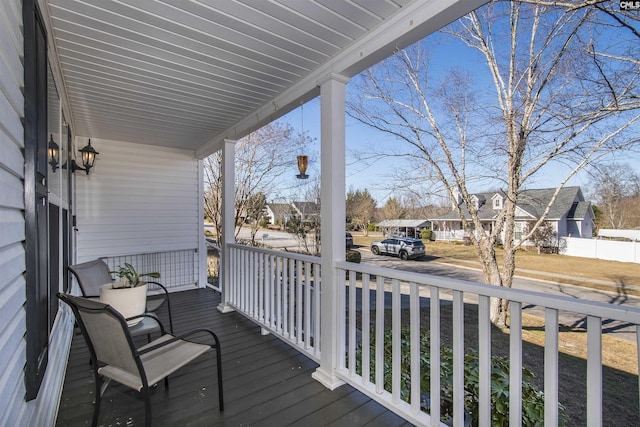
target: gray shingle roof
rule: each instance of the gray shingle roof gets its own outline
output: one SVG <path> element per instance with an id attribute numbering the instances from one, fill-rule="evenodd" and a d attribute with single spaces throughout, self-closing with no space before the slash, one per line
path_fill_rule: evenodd
<path id="1" fill-rule="evenodd" d="M 302 215 L 320 214 L 320 210 L 318 204 L 314 202 L 296 201 L 291 203 L 299 210 Z"/>
<path id="2" fill-rule="evenodd" d="M 268 203 L 268 207 L 274 215 L 277 218 L 281 218 L 285 215 L 287 215 L 291 213 L 292 209 L 291 205 L 287 203 Z"/>
<path id="3" fill-rule="evenodd" d="M 572 211 L 568 215 L 568 219 L 582 220 L 588 217 L 591 210 L 591 202 L 587 201 L 581 201 L 574 204 Z"/>
<path id="4" fill-rule="evenodd" d="M 381 227 L 409 227 L 411 228 L 426 227 L 430 226 L 430 221 L 426 220 L 401 219 L 394 219 L 396 220 L 386 219 L 375 225 Z"/>
<path id="5" fill-rule="evenodd" d="M 550 209 L 547 218 L 550 220 L 557 220 L 561 218 L 571 211 L 574 219 L 584 218 L 587 213 L 590 206 L 590 202 L 585 202 L 580 187 L 576 186 L 562 188 Z M 539 218 L 543 213 L 555 192 L 555 188 L 550 188 L 546 189 L 529 189 L 521 191 L 518 200 L 517 207 L 524 211 L 524 214 L 518 215 L 518 219 L 535 218 Z M 485 200 L 488 202 L 483 203 L 478 211 L 480 219 L 488 221 L 493 219 L 498 211 L 493 209 L 491 202 L 492 197 L 497 193 L 504 195 L 502 191 L 495 191 L 487 193 L 473 193 L 481 201 Z M 432 220 L 459 220 L 459 216 L 455 210 L 443 215 L 439 216 Z M 468 210 L 463 206 L 466 217 L 469 218 Z M 578 202 L 575 207 L 574 202 Z"/>

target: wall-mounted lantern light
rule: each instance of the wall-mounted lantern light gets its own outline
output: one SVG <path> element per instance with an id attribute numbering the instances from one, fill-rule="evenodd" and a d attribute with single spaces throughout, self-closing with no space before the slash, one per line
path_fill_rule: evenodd
<path id="1" fill-rule="evenodd" d="M 51 133 L 50 139 L 48 143 L 48 151 L 49 163 L 54 173 L 57 169 L 59 164 L 60 158 L 60 152 L 58 144 L 54 141 Z"/>
<path id="2" fill-rule="evenodd" d="M 298 169 L 300 173 L 295 176 L 299 179 L 306 179 L 309 177 L 306 173 L 306 172 L 308 165 L 308 156 L 306 155 L 298 155 L 297 158 Z"/>
<path id="3" fill-rule="evenodd" d="M 99 154 L 91 145 L 90 139 L 89 138 L 88 145 L 79 150 L 81 154 L 82 163 L 83 167 L 79 166 L 73 158 L 71 161 L 71 171 L 74 172 L 77 170 L 84 170 L 88 176 L 90 170 L 94 165 L 95 160 L 97 155 Z"/>

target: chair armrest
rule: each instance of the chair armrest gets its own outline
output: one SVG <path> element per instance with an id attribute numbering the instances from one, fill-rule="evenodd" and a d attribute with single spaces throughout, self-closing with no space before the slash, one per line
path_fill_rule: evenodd
<path id="1" fill-rule="evenodd" d="M 162 336 L 166 334 L 166 331 L 162 323 L 158 317 L 156 315 L 148 313 L 133 316 L 125 319 L 125 321 L 128 321 L 140 318 L 150 318 L 157 322 L 160 327 L 161 332 Z"/>
<path id="2" fill-rule="evenodd" d="M 159 287 L 163 290 L 168 300 L 169 293 L 166 287 L 160 283 L 159 282 L 151 281 L 146 281 L 147 284 L 151 284 Z"/>
<path id="3" fill-rule="evenodd" d="M 220 347 L 220 342 L 216 334 L 210 330 L 201 328 L 190 331 L 179 336 L 173 336 L 169 339 L 153 346 L 144 349 L 136 352 L 138 357 L 142 355 L 156 350 L 177 341 L 183 340 L 188 337 L 195 334 L 200 333 L 207 333 L 211 335 L 215 342 L 214 348 L 219 349 Z M 171 334 L 166 334 L 165 336 Z"/>

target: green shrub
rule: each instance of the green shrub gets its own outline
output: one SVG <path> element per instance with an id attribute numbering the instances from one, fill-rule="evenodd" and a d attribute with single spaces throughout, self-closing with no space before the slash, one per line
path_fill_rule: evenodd
<path id="1" fill-rule="evenodd" d="M 491 381 L 491 426 L 509 426 L 509 358 L 493 356 L 492 360 Z M 532 382 L 534 376 L 527 368 L 522 367 L 522 427 L 542 426 L 544 422 L 544 394 Z M 465 356 L 464 370 L 465 408 L 472 416 L 472 425 L 477 426 L 479 413 L 479 361 L 477 351 L 471 350 Z M 407 403 L 410 399 L 410 332 L 404 328 L 401 332 L 401 398 Z M 440 376 L 442 397 L 453 399 L 453 349 L 445 345 L 441 345 Z M 420 355 L 421 393 L 428 393 L 430 389 L 430 342 L 428 330 L 421 330 L 420 343 Z M 391 391 L 392 377 L 391 355 L 392 351 L 392 331 L 386 331 L 384 337 L 384 388 Z M 374 381 L 375 367 L 375 334 L 371 332 L 371 381 Z M 356 370 L 360 375 L 362 371 L 362 349 L 360 343 L 356 350 Z M 560 425 L 565 425 L 561 416 Z M 559 404 L 560 411 L 565 409 Z"/>
<path id="2" fill-rule="evenodd" d="M 263 219 L 259 221 L 258 225 L 262 228 L 267 228 L 269 224 L 270 223 L 268 219 Z"/>
<path id="3" fill-rule="evenodd" d="M 433 235 L 431 228 L 421 229 L 421 239 L 424 241 L 429 241 L 432 239 L 432 235 Z"/>
<path id="4" fill-rule="evenodd" d="M 370 223 L 367 225 L 368 231 L 375 231 L 376 226 L 375 223 Z"/>
<path id="5" fill-rule="evenodd" d="M 349 262 L 356 263 L 360 263 L 361 261 L 361 254 L 359 251 L 353 250 L 347 250 L 346 255 L 346 261 Z"/>

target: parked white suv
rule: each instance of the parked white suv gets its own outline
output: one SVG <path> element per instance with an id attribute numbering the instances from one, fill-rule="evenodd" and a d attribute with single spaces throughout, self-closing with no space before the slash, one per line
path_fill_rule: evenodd
<path id="1" fill-rule="evenodd" d="M 414 259 L 425 255 L 425 248 L 424 244 L 420 239 L 401 237 L 394 237 L 379 241 L 375 241 L 371 243 L 371 252 L 376 255 L 382 254 L 397 255 L 403 260 Z"/>

